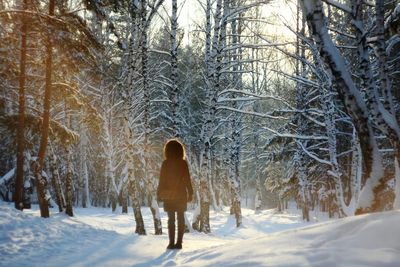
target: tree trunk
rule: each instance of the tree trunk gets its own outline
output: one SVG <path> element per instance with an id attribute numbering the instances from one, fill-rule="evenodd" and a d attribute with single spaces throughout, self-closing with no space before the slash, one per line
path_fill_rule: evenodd
<path id="1" fill-rule="evenodd" d="M 82 208 L 91 207 L 91 202 L 89 188 L 89 174 L 87 160 L 87 150 L 86 152 L 87 142 L 88 142 L 86 132 L 85 133 L 84 131 L 81 141 L 82 139 L 83 144 L 82 149 L 82 165 L 83 171 L 82 169 L 83 175 L 83 180 L 84 186 L 82 200 Z M 86 129 L 82 130 L 86 131 Z"/>
<path id="2" fill-rule="evenodd" d="M 323 10 L 323 6 L 321 0 L 303 0 L 302 2 L 309 29 L 321 56 L 332 74 L 332 78 L 336 85 L 339 97 L 344 104 L 346 112 L 349 114 L 357 130 L 363 155 L 365 171 L 364 175 L 366 182 L 360 196 L 359 206 L 357 213 L 373 211 L 377 199 L 374 193 L 374 188 L 380 185 L 383 174 L 380 155 L 369 115 L 369 110 L 353 80 L 350 73 L 347 69 L 345 61 L 343 57 L 333 42 L 328 33 L 326 19 Z M 387 129 L 380 116 L 374 116 L 376 123 Z M 377 99 L 368 99 L 373 103 Z"/>
<path id="3" fill-rule="evenodd" d="M 47 32 L 46 53 L 46 58 L 45 62 L 46 67 L 45 76 L 45 86 L 44 101 L 42 121 L 41 138 L 35 175 L 37 183 L 38 200 L 39 202 L 41 217 L 45 218 L 49 217 L 49 208 L 48 203 L 46 199 L 45 191 L 46 181 L 42 176 L 42 172 L 44 165 L 44 161 L 47 147 L 49 131 L 50 111 L 51 98 L 52 90 L 52 52 L 53 48 L 52 39 L 52 31 Z M 54 16 L 55 0 L 50 0 L 49 5 L 49 16 Z"/>
<path id="4" fill-rule="evenodd" d="M 25 138 L 24 134 L 25 132 L 25 93 L 26 71 L 27 38 L 27 25 L 25 15 L 22 15 L 21 36 L 20 66 L 19 81 L 19 107 L 17 135 L 17 163 L 16 170 L 15 189 L 14 200 L 16 209 L 23 210 L 24 167 L 24 160 Z M 28 6 L 28 0 L 23 0 L 23 10 L 27 10 Z"/>
<path id="5" fill-rule="evenodd" d="M 31 202 L 32 190 L 33 190 L 30 176 L 28 176 L 24 178 L 23 191 L 23 203 L 24 209 L 31 209 Z M 24 163 L 24 171 L 28 173 L 30 172 L 31 164 L 30 160 L 31 158 L 29 150 L 24 153 L 24 158 L 28 160 L 25 160 Z"/>
<path id="6" fill-rule="evenodd" d="M 121 200 L 122 212 L 123 214 L 127 214 L 128 212 L 128 200 L 126 190 L 127 189 L 123 189 L 121 193 Z"/>
<path id="7" fill-rule="evenodd" d="M 162 235 L 162 228 L 160 214 L 158 205 L 156 201 L 155 192 L 151 182 L 150 171 L 149 138 L 150 130 L 150 90 L 148 82 L 148 72 L 147 68 L 148 62 L 148 51 L 147 44 L 148 46 L 147 23 L 147 4 L 146 0 L 141 0 L 141 64 L 141 68 L 143 91 L 143 100 L 144 104 L 143 119 L 144 128 L 143 151 L 143 156 L 144 178 L 150 199 L 150 207 L 153 217 L 155 232 L 156 235 Z"/>
<path id="8" fill-rule="evenodd" d="M 239 172 L 240 166 L 241 134 L 242 122 L 241 115 L 237 114 L 233 114 L 231 129 L 232 129 L 231 135 L 230 154 L 230 167 L 229 176 L 232 198 L 232 207 L 231 209 L 236 219 L 236 226 L 238 227 L 242 224 L 241 205 L 241 198 L 240 191 L 241 193 Z M 241 55 L 240 40 L 241 30 L 240 19 L 235 18 L 231 20 L 232 46 L 237 47 L 233 52 L 232 60 L 233 64 L 232 70 L 233 72 L 233 84 L 240 91 L 242 87 L 242 78 L 240 72 L 241 70 L 240 65 Z M 218 77 L 214 80 L 219 84 L 220 63 L 217 63 L 217 71 Z M 238 104 L 235 100 L 232 105 L 233 109 L 238 109 Z M 232 97 L 236 98 L 236 95 L 232 93 Z M 220 58 L 219 54 L 216 58 Z M 217 86 L 216 90 L 218 90 Z"/>
<path id="9" fill-rule="evenodd" d="M 146 235 L 146 232 L 140 206 L 138 194 L 139 192 L 138 186 L 134 173 L 134 154 L 132 142 L 133 137 L 132 136 L 133 134 L 128 121 L 126 126 L 129 133 L 129 143 L 127 148 L 128 152 L 128 160 L 127 164 L 128 176 L 128 192 L 131 198 L 131 199 L 136 225 L 135 233 L 142 235 Z"/>
<path id="10" fill-rule="evenodd" d="M 203 157 L 202 168 L 202 173 L 200 179 L 199 185 L 200 197 L 200 212 L 199 216 L 200 224 L 199 229 L 201 232 L 208 233 L 212 230 L 210 228 L 209 217 L 210 195 L 209 186 L 209 182 L 211 174 L 211 170 L 209 164 L 210 159 L 209 158 L 210 144 L 209 138 L 206 142 L 202 157 Z"/>
<path id="11" fill-rule="evenodd" d="M 151 206 L 150 207 L 153 216 L 153 220 L 155 231 L 155 235 L 162 235 L 162 228 L 161 217 L 159 212 L 159 208 L 158 204 L 156 200 L 156 195 L 153 193 L 151 194 L 149 194 L 150 201 L 149 202 Z M 154 190 L 152 190 L 152 192 L 156 191 Z"/>
<path id="12" fill-rule="evenodd" d="M 133 177 L 133 170 L 131 169 L 129 170 L 128 170 L 130 174 L 129 187 L 129 193 L 131 197 L 131 200 L 135 219 L 136 225 L 135 233 L 139 234 L 140 235 L 146 235 L 146 232 L 142 215 L 139 202 L 136 182 Z"/>
<path id="13" fill-rule="evenodd" d="M 331 90 L 327 90 L 323 96 L 322 103 L 324 114 L 326 129 L 328 140 L 329 157 L 330 165 L 330 169 L 327 174 L 333 178 L 333 182 L 335 186 L 335 193 L 338 209 L 339 217 L 350 216 L 354 215 L 355 210 L 355 206 L 350 207 L 345 203 L 345 199 L 342 180 L 342 172 L 339 165 L 337 157 L 337 140 L 336 136 L 337 132 L 335 120 L 335 104 L 333 96 L 333 92 Z"/>
<path id="14" fill-rule="evenodd" d="M 392 91 L 393 87 L 391 81 L 389 77 L 388 62 L 388 57 L 386 53 L 385 27 L 385 0 L 376 0 L 375 8 L 376 10 L 376 32 L 377 40 L 376 49 L 376 53 L 378 64 L 380 85 L 381 91 L 383 98 L 383 107 L 395 118 L 396 112 L 394 106 L 393 95 Z"/>
<path id="15" fill-rule="evenodd" d="M 58 172 L 56 162 L 56 158 L 53 153 L 50 156 L 50 169 L 51 173 L 52 181 L 53 188 L 56 196 L 56 199 L 59 210 L 59 212 L 62 212 L 65 204 L 64 201 L 61 190 L 61 187 L 58 175 Z"/>
<path id="16" fill-rule="evenodd" d="M 66 201 L 66 214 L 72 217 L 73 215 L 73 188 L 72 184 L 73 178 L 73 167 L 71 157 L 71 149 L 72 148 L 68 147 L 66 152 L 67 156 L 67 170 L 65 183 Z"/>
<path id="17" fill-rule="evenodd" d="M 117 200 L 117 196 L 114 190 L 112 190 L 111 195 L 111 204 L 112 212 L 114 213 L 116 211 L 118 199 Z"/>
<path id="18" fill-rule="evenodd" d="M 177 29 L 178 25 L 177 16 L 177 12 L 178 8 L 177 4 L 177 0 L 172 0 L 171 30 L 170 36 L 171 46 L 171 88 L 171 94 L 172 116 L 172 123 L 173 135 L 176 137 L 180 137 L 179 123 L 178 112 L 179 103 L 178 98 L 178 66 L 177 49 L 178 51 L 177 42 Z"/>
<path id="19" fill-rule="evenodd" d="M 192 221 L 192 226 L 193 230 L 200 231 L 200 220 L 201 222 L 200 213 L 201 208 L 200 199 L 201 199 L 200 196 L 199 192 L 196 189 L 197 201 L 197 206 L 194 211 Z"/>
<path id="20" fill-rule="evenodd" d="M 209 211 L 210 203 L 206 201 L 202 200 L 200 204 L 200 231 L 206 233 L 210 233 L 211 231 L 210 226 L 209 215 Z"/>
<path id="21" fill-rule="evenodd" d="M 256 187 L 255 204 L 255 213 L 257 214 L 261 212 L 262 206 L 262 193 L 261 185 L 259 177 L 256 177 Z M 279 202 L 281 202 L 280 200 Z"/>

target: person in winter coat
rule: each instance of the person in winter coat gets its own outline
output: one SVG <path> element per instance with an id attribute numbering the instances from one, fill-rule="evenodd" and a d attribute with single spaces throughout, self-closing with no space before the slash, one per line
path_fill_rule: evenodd
<path id="1" fill-rule="evenodd" d="M 183 144 L 176 139 L 168 140 L 164 147 L 164 160 L 161 167 L 159 183 L 157 191 L 157 199 L 164 202 L 164 209 L 168 215 L 168 227 L 169 243 L 166 249 L 182 249 L 182 241 L 185 228 L 185 224 L 184 213 L 187 208 L 187 202 L 191 202 L 193 198 L 193 192 L 189 170 L 187 161 L 185 159 L 185 152 Z M 175 214 L 177 214 L 178 228 L 177 237 L 177 241 L 175 244 Z"/>

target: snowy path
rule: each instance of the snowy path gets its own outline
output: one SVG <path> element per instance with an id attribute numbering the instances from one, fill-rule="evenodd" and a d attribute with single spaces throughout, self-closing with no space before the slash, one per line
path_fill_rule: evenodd
<path id="1" fill-rule="evenodd" d="M 95 266 L 99 265 L 108 266 L 157 266 L 161 265 L 170 266 L 181 265 L 185 263 L 195 262 L 196 257 L 198 257 L 207 249 L 211 250 L 216 247 L 220 247 L 225 244 L 229 244 L 253 237 L 263 235 L 267 232 L 274 232 L 301 226 L 298 216 L 285 214 L 278 215 L 274 214 L 273 210 L 265 211 L 261 214 L 255 216 L 253 211 L 249 210 L 244 210 L 244 220 L 245 226 L 240 229 L 236 229 L 234 220 L 228 216 L 227 212 L 211 213 L 212 234 L 207 235 L 195 232 L 184 235 L 184 249 L 181 251 L 166 251 L 165 248 L 168 242 L 167 231 L 167 217 L 165 213 L 162 213 L 164 234 L 156 237 L 153 233 L 152 218 L 149 209 L 144 208 L 143 213 L 148 234 L 147 236 L 137 236 L 132 234 L 134 227 L 134 220 L 132 214 L 128 215 L 114 214 L 108 209 L 76 209 L 76 220 L 100 230 L 115 231 L 118 235 L 115 240 L 111 240 L 106 244 L 101 243 L 91 248 L 86 252 L 83 248 L 82 254 L 87 256 L 77 256 L 77 262 L 71 262 L 80 266 Z M 55 258 L 54 263 L 60 262 L 60 259 Z M 190 219 L 191 213 L 187 212 Z"/>
<path id="2" fill-rule="evenodd" d="M 164 232 L 162 236 L 154 236 L 150 211 L 144 207 L 143 212 L 148 236 L 138 236 L 133 234 L 134 220 L 132 215 L 113 214 L 109 209 L 94 208 L 86 209 L 75 209 L 75 217 L 71 218 L 53 211 L 51 219 L 40 219 L 38 209 L 22 212 L 15 211 L 10 205 L 0 202 L 0 266 L 211 266 L 357 266 L 400 266 L 400 212 L 396 211 L 389 213 L 356 217 L 319 223 L 304 223 L 296 213 L 287 213 L 279 214 L 270 209 L 256 215 L 252 210 L 243 209 L 244 226 L 236 230 L 234 219 L 228 216 L 227 211 L 211 214 L 212 234 L 190 233 L 184 236 L 184 249 L 180 251 L 167 251 L 165 248 L 168 242 L 166 227 L 166 214 L 162 212 Z"/>

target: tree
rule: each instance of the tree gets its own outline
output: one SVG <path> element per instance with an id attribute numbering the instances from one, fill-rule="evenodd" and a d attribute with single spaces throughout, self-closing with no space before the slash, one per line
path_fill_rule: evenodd
<path id="1" fill-rule="evenodd" d="M 26 16 L 23 15 L 21 23 L 21 43 L 20 58 L 19 91 L 19 114 L 18 118 L 17 141 L 17 165 L 16 170 L 15 193 L 14 198 L 15 204 L 15 208 L 22 210 L 23 208 L 23 196 L 24 166 L 24 159 L 25 139 L 24 135 L 25 123 L 25 91 L 26 71 L 27 39 L 27 35 L 28 29 Z M 23 5 L 23 11 L 27 10 L 28 6 L 28 1 L 24 0 Z"/>
<path id="2" fill-rule="evenodd" d="M 355 24 L 360 41 L 358 49 L 362 67 L 361 72 L 365 74 L 361 79 L 361 87 L 366 90 L 367 103 L 365 103 L 362 96 L 345 63 L 343 55 L 339 51 L 328 34 L 326 18 L 322 9 L 322 1 L 302 1 L 303 8 L 307 19 L 308 26 L 321 56 L 332 75 L 333 80 L 337 86 L 338 93 L 344 104 L 346 110 L 352 119 L 358 134 L 362 151 L 365 171 L 364 178 L 365 184 L 361 192 L 358 213 L 381 210 L 382 206 L 379 199 L 379 193 L 383 189 L 385 182 L 382 167 L 382 161 L 375 135 L 373 125 L 377 126 L 379 130 L 386 134 L 395 150 L 397 156 L 399 152 L 399 129 L 397 121 L 394 114 L 387 110 L 377 97 L 378 89 L 371 79 L 373 79 L 369 69 L 369 62 L 366 47 L 366 37 L 363 33 L 363 24 Z M 380 54 L 381 59 L 380 66 L 381 80 L 380 86 L 386 87 L 381 91 L 386 93 L 386 97 L 390 98 L 384 72 L 385 59 Z M 378 1 L 376 6 L 377 14 L 377 18 L 376 22 L 382 24 L 382 4 Z M 355 16 L 362 11 L 363 4 L 359 3 L 355 5 Z M 346 12 L 352 13 L 352 10 L 343 6 L 339 6 Z M 382 40 L 381 33 L 378 33 L 378 40 Z M 383 25 L 377 25 L 378 28 Z"/>

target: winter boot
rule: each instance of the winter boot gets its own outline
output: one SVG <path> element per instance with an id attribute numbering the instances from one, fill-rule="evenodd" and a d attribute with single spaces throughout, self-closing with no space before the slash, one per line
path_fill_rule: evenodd
<path id="1" fill-rule="evenodd" d="M 175 226 L 173 225 L 169 225 L 168 227 L 169 243 L 167 247 L 167 249 L 174 249 L 175 245 L 174 246 L 175 236 Z"/>
<path id="2" fill-rule="evenodd" d="M 182 242 L 185 228 L 185 224 L 183 223 L 179 224 L 178 223 L 178 228 L 177 243 L 175 245 L 175 249 L 182 249 Z"/>

